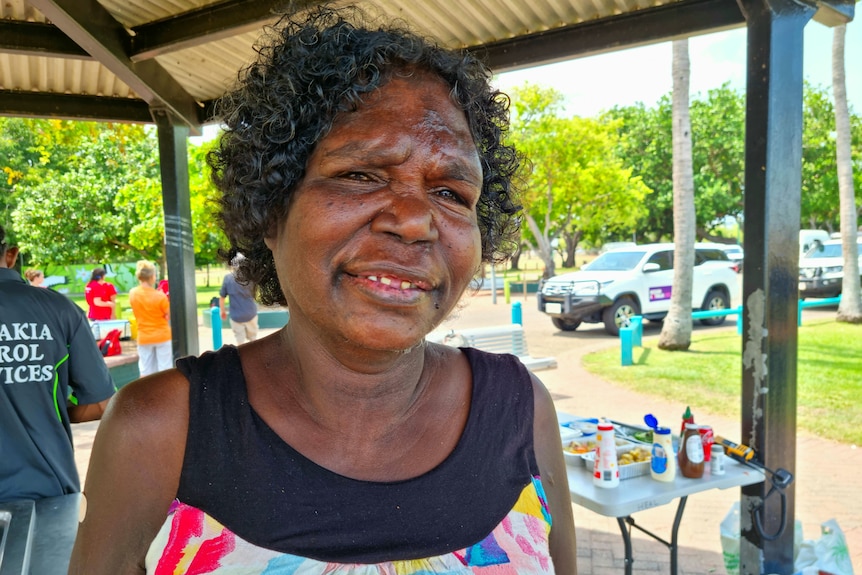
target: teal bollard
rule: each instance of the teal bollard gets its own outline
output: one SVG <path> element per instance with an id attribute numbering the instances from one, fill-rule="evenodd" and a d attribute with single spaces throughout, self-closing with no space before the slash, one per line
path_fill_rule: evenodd
<path id="1" fill-rule="evenodd" d="M 511 320 L 513 324 L 523 325 L 522 312 L 522 306 L 521 302 L 515 302 L 512 304 L 511 315 Z"/>
<path id="2" fill-rule="evenodd" d="M 211 307 L 209 311 L 211 315 L 211 324 L 213 336 L 213 349 L 218 350 L 223 345 L 222 334 L 222 321 L 220 315 L 220 307 Z"/>
<path id="3" fill-rule="evenodd" d="M 619 335 L 621 344 L 621 366 L 628 366 L 633 365 L 633 329 L 629 327 L 620 329 Z"/>

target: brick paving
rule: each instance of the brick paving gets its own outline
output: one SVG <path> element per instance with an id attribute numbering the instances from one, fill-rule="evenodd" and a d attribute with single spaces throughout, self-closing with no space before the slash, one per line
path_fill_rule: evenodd
<path id="1" fill-rule="evenodd" d="M 685 406 L 636 393 L 589 374 L 581 365 L 580 358 L 585 354 L 619 344 L 616 339 L 606 335 L 600 325 L 583 325 L 575 332 L 561 332 L 553 328 L 549 319 L 537 311 L 534 297 L 513 296 L 512 302 L 521 302 L 524 327 L 532 356 L 555 356 L 559 368 L 537 372 L 550 390 L 560 411 L 638 423 L 646 412 L 654 413 L 661 423 L 677 423 Z M 805 538 L 819 538 L 820 523 L 835 517 L 845 534 L 855 573 L 862 573 L 862 483 L 859 478 L 862 467 L 862 450 L 856 446 L 822 439 L 800 431 L 797 437 L 797 463 L 795 489 L 796 518 L 802 522 Z M 721 553 L 719 524 L 733 502 L 739 499 L 739 489 L 726 489 L 689 496 L 679 535 L 679 575 L 720 575 L 726 573 Z M 580 574 L 607 575 L 623 573 L 623 547 L 617 520 L 574 506 L 578 546 L 578 565 Z M 468 328 L 511 323 L 511 308 L 500 295 L 495 303 L 488 293 L 465 297 L 465 303 L 454 316 L 443 324 L 442 329 Z M 635 561 L 633 567 L 634 574 L 669 573 L 669 556 L 666 547 L 634 529 L 632 536 Z M 635 514 L 637 523 L 668 540 L 676 505 L 668 505 Z M 90 450 L 98 422 L 73 425 L 79 469 L 85 477 Z M 740 436 L 740 423 L 709 412 L 706 408 L 692 406 L 698 421 L 711 424 L 716 431 L 732 438 Z M 211 349 L 213 336 L 207 328 L 200 327 L 201 350 Z M 807 309 L 804 317 L 834 317 L 834 310 Z M 657 337 L 660 328 L 648 323 L 644 338 Z M 697 329 L 736 329 L 732 319 L 726 327 Z M 226 331 L 225 340 L 229 343 L 233 335 Z"/>

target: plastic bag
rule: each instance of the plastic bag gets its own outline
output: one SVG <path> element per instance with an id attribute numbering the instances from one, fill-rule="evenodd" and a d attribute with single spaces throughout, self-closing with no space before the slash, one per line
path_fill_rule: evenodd
<path id="1" fill-rule="evenodd" d="M 831 519 L 821 524 L 821 537 L 817 540 L 807 540 L 802 543 L 794 565 L 798 575 L 814 575 L 821 573 L 832 575 L 853 575 L 853 570 L 849 552 L 843 532 L 835 519 Z"/>
<path id="2" fill-rule="evenodd" d="M 723 558 L 726 570 L 728 575 L 739 575 L 740 552 L 739 548 L 740 536 L 740 501 L 735 501 L 720 525 L 720 534 Z M 794 525 L 794 559 L 799 555 L 803 539 L 803 529 L 801 521 L 797 519 Z M 833 575 L 849 575 L 844 573 L 836 573 Z M 794 569 L 799 569 L 798 565 L 794 565 Z"/>
<path id="3" fill-rule="evenodd" d="M 740 506 L 739 501 L 735 501 L 722 521 L 720 525 L 720 535 L 722 551 L 725 567 L 728 575 L 738 575 L 739 571 L 740 553 L 739 549 L 740 531 Z"/>

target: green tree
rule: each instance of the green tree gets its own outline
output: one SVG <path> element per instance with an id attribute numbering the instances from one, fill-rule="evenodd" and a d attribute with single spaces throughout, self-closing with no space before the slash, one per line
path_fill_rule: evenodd
<path id="1" fill-rule="evenodd" d="M 731 89 L 726 85 L 709 91 L 705 99 L 695 99 L 691 105 L 692 154 L 696 227 L 696 234 L 699 239 L 722 242 L 727 241 L 715 233 L 716 228 L 724 225 L 725 217 L 741 219 L 744 208 L 743 188 L 744 176 L 744 143 L 745 101 L 742 93 Z"/>
<path id="2" fill-rule="evenodd" d="M 725 217 L 741 218 L 743 209 L 744 139 L 744 97 L 725 85 L 708 92 L 705 98 L 696 99 L 691 102 L 690 113 L 692 145 L 693 179 L 697 193 L 694 200 L 697 237 L 714 241 L 726 241 L 716 234 L 716 228 L 723 226 Z M 632 106 L 611 108 L 604 117 L 619 120 L 620 134 L 618 156 L 655 192 L 647 198 L 647 216 L 638 224 L 638 237 L 650 241 L 668 240 L 674 237 L 673 211 L 672 99 L 670 95 L 661 98 L 655 108 L 647 108 L 641 103 Z"/>
<path id="3" fill-rule="evenodd" d="M 839 216 L 838 185 L 835 138 L 835 111 L 831 96 L 825 88 L 806 85 L 804 93 L 802 180 L 801 197 L 801 227 L 815 229 L 825 229 L 831 232 L 837 229 Z"/>
<path id="4" fill-rule="evenodd" d="M 19 245 L 38 262 L 79 261 L 114 261 L 138 257 L 153 258 L 154 252 L 151 247 L 137 247 L 129 241 L 131 229 L 137 222 L 125 208 L 114 204 L 119 191 L 139 180 L 158 177 L 158 168 L 155 142 L 140 125 L 58 122 L 53 128 L 36 135 L 39 166 L 31 166 L 17 185 L 17 205 L 11 216 L 19 234 Z"/>
<path id="5" fill-rule="evenodd" d="M 554 275 L 553 243 L 562 237 L 572 258 L 581 236 L 593 239 L 624 230 L 630 233 L 643 213 L 643 200 L 650 190 L 614 155 L 616 128 L 611 124 L 599 120 L 562 117 L 562 95 L 554 90 L 527 84 L 513 91 L 513 106 L 515 113 L 511 132 L 514 143 L 530 161 L 524 176 L 524 209 L 529 234 L 525 234 L 525 241 L 531 239 L 545 266 L 545 278 Z"/>
<path id="6" fill-rule="evenodd" d="M 655 108 L 648 108 L 642 103 L 624 107 L 614 107 L 604 114 L 603 118 L 607 121 L 613 120 L 618 132 L 616 155 L 653 191 L 647 199 L 645 206 L 646 212 L 637 224 L 636 232 L 639 241 L 658 241 L 672 237 L 673 229 L 672 143 L 672 129 L 671 104 L 669 98 L 664 97 Z"/>
<path id="7" fill-rule="evenodd" d="M 210 170 L 206 162 L 206 154 L 214 147 L 216 140 L 198 145 L 191 145 L 189 149 L 189 167 L 192 220 L 193 228 L 196 265 L 203 265 L 219 263 L 218 250 L 228 244 L 227 239 L 218 224 L 218 220 L 216 216 L 218 192 L 212 183 L 210 176 Z"/>
<path id="8" fill-rule="evenodd" d="M 3 177 L 0 181 L 0 217 L 21 231 L 16 238 L 33 265 L 74 261 L 95 262 L 141 259 L 160 261 L 164 267 L 164 218 L 156 139 L 152 128 L 139 125 L 0 118 L 0 158 Z M 210 181 L 204 155 L 213 146 L 213 142 L 189 146 L 191 202 L 196 263 L 200 265 L 216 262 L 218 248 L 226 243 L 214 215 L 216 191 Z"/>

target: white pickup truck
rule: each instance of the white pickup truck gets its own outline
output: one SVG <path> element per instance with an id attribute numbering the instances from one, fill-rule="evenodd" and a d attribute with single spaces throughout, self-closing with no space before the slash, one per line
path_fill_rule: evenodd
<path id="1" fill-rule="evenodd" d="M 557 328 L 566 331 L 575 330 L 582 323 L 604 323 L 605 329 L 610 335 L 618 335 L 620 328 L 628 325 L 632 316 L 640 315 L 649 320 L 662 320 L 668 312 L 673 281 L 673 243 L 662 243 L 617 249 L 603 254 L 579 271 L 556 276 L 542 282 L 537 295 L 539 310 L 549 315 Z M 728 309 L 732 300 L 738 296 L 739 288 L 738 277 L 728 256 L 721 250 L 711 246 L 695 246 L 696 257 L 694 271 L 692 308 L 706 310 Z M 725 316 L 699 320 L 705 325 L 719 325 L 725 321 Z"/>

